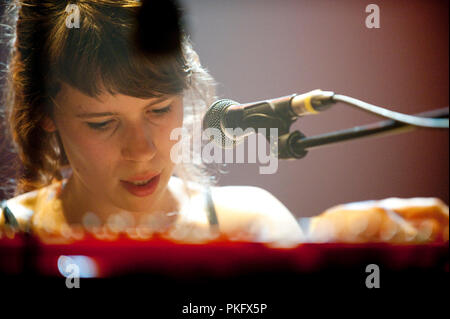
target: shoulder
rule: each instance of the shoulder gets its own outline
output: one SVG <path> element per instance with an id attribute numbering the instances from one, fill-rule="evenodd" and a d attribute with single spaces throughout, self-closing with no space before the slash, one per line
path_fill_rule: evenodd
<path id="1" fill-rule="evenodd" d="M 3 227 L 7 224 L 11 224 L 13 222 L 17 222 L 19 227 L 23 229 L 24 225 L 30 220 L 34 212 L 34 208 L 36 200 L 40 191 L 36 190 L 34 191 L 28 192 L 11 198 L 7 200 L 2 201 L 0 219 L 0 226 Z"/>
<path id="2" fill-rule="evenodd" d="M 58 192 L 61 187 L 63 182 L 59 181 L 50 185 L 16 196 L 2 202 L 0 218 L 0 226 L 4 226 L 6 222 L 6 209 L 8 209 L 8 213 L 16 220 L 20 229 L 23 230 L 30 226 L 30 222 L 36 218 L 40 213 L 49 211 L 49 205 L 54 207 L 58 196 Z"/>
<path id="3" fill-rule="evenodd" d="M 295 218 L 287 208 L 274 196 L 266 190 L 258 187 L 250 186 L 224 186 L 222 187 L 212 187 L 211 192 L 221 231 L 233 237 L 265 242 L 282 243 L 298 243 L 305 240 L 301 229 Z"/>
<path id="4" fill-rule="evenodd" d="M 210 186 L 212 200 L 219 224 L 220 233 L 233 240 L 265 242 L 284 247 L 294 246 L 305 240 L 304 235 L 296 219 L 286 207 L 274 196 L 268 191 L 258 187 L 250 186 Z M 205 186 L 189 181 L 185 184 L 180 178 L 172 177 L 169 187 L 177 194 L 177 198 L 187 197 L 182 189 L 183 184 L 190 196 L 188 213 L 181 214 L 189 217 L 189 221 L 203 230 L 209 230 L 206 214 L 202 213 L 194 214 L 193 212 L 206 212 L 204 202 Z"/>

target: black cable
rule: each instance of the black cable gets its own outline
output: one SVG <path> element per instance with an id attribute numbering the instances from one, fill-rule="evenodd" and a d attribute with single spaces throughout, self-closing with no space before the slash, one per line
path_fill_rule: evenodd
<path id="1" fill-rule="evenodd" d="M 299 152 L 304 151 L 308 149 L 348 140 L 370 136 L 378 136 L 386 134 L 400 133 L 420 128 L 416 126 L 392 120 L 387 120 L 379 122 L 338 131 L 323 134 L 311 137 L 306 137 L 296 140 L 293 145 L 294 149 Z M 437 120 L 444 117 L 448 117 L 449 113 L 449 107 L 445 108 L 434 110 L 417 114 L 416 116 L 424 116 L 433 118 Z"/>

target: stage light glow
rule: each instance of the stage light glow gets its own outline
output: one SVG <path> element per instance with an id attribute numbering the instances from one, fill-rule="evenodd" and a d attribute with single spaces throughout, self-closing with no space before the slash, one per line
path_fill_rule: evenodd
<path id="1" fill-rule="evenodd" d="M 82 219 L 82 223 L 85 228 L 90 231 L 91 229 L 102 226 L 101 225 L 101 221 L 100 219 L 95 213 L 91 212 L 87 212 L 83 215 Z"/>
<path id="2" fill-rule="evenodd" d="M 133 215 L 129 212 L 125 212 L 125 211 L 118 214 L 115 214 L 108 217 L 107 224 L 108 227 L 112 232 L 117 233 L 125 232 L 126 229 L 130 227 L 134 227 L 135 223 L 135 221 Z"/>
<path id="3" fill-rule="evenodd" d="M 81 278 L 93 278 L 98 277 L 99 273 L 98 270 L 98 266 L 94 259 L 90 257 L 81 255 L 61 255 L 58 259 L 57 263 L 59 272 L 65 277 L 74 276 L 78 275 L 80 279 Z M 74 267 L 69 268 L 70 265 L 74 265 L 77 270 L 77 274 L 73 272 Z M 72 269 L 72 271 L 68 271 L 68 269 Z"/>

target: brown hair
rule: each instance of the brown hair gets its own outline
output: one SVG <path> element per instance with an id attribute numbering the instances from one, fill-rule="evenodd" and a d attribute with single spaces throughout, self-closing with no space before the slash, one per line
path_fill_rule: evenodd
<path id="1" fill-rule="evenodd" d="M 63 169 L 69 165 L 58 132 L 49 133 L 40 126 L 46 116 L 51 117 L 53 108 L 52 99 L 58 92 L 63 81 L 87 95 L 95 97 L 105 90 L 112 94 L 117 93 L 143 98 L 149 98 L 164 94 L 184 94 L 185 115 L 185 127 L 192 129 L 194 121 L 198 121 L 207 105 L 214 99 L 214 91 L 213 80 L 199 62 L 196 54 L 186 36 L 182 34 L 179 48 L 168 54 L 144 54 L 134 46 L 136 19 L 141 3 L 135 0 L 80 0 L 76 1 L 34 0 L 26 0 L 13 2 L 6 13 L 10 20 L 12 40 L 10 49 L 6 105 L 6 120 L 23 168 L 18 178 L 15 195 L 42 187 L 63 178 Z M 77 4 L 80 14 L 80 28 L 67 28 L 66 21 L 68 14 L 65 10 L 68 4 Z M 202 175 L 202 165 L 188 165 L 183 168 L 185 178 L 193 179 Z"/>

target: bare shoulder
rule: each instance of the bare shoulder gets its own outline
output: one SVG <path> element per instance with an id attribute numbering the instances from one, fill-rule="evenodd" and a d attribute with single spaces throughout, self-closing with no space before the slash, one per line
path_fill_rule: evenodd
<path id="1" fill-rule="evenodd" d="M 0 206 L 0 231 L 2 230 L 5 224 L 4 212 L 4 208 Z M 1 232 L 0 234 L 0 239 L 1 237 Z"/>
<path id="2" fill-rule="evenodd" d="M 281 243 L 295 243 L 302 242 L 304 238 L 301 228 L 295 218 L 287 208 L 274 196 L 266 190 L 258 187 L 250 186 L 226 186 L 222 187 L 212 187 L 212 197 L 217 214 L 221 231 L 230 236 L 257 241 Z"/>
<path id="3" fill-rule="evenodd" d="M 269 192 L 259 187 L 247 186 L 228 186 L 216 187 L 212 186 L 211 191 L 212 199 L 217 216 L 221 233 L 232 239 L 240 240 L 272 243 L 276 246 L 292 246 L 304 241 L 304 235 L 296 219 L 286 207 L 274 196 Z M 183 201 L 189 209 L 189 223 L 193 222 L 202 229 L 210 229 L 204 204 L 204 186 L 193 182 L 184 184 L 182 180 L 176 177 L 172 177 L 169 183 L 169 187 L 180 201 L 180 206 L 184 207 Z M 188 216 L 182 210 L 182 216 Z M 186 191 L 190 194 L 188 197 Z"/>

